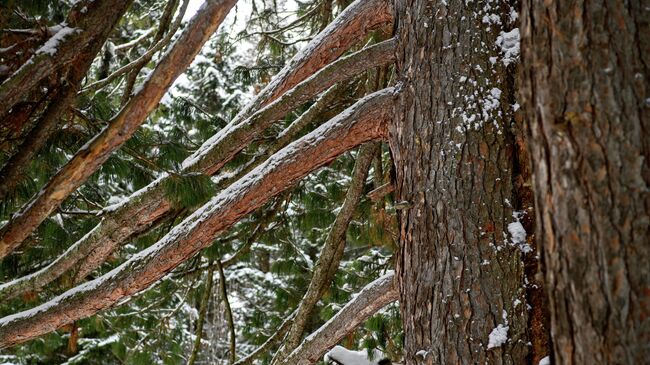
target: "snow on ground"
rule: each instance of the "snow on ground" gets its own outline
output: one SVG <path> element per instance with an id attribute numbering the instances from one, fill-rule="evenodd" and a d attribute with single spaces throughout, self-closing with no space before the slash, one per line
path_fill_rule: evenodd
<path id="1" fill-rule="evenodd" d="M 372 352 L 372 359 L 369 359 L 368 352 L 364 350 L 358 351 L 349 350 L 341 346 L 336 346 L 324 355 L 324 361 L 327 363 L 339 363 L 345 365 L 378 365 L 380 360 L 385 358 L 384 354 L 380 351 L 376 349 Z"/>

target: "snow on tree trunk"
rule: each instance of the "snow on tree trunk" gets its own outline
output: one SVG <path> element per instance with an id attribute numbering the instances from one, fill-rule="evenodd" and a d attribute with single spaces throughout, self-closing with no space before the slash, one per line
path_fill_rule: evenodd
<path id="1" fill-rule="evenodd" d="M 435 2 L 423 0 L 397 0 L 396 17 L 399 21 L 397 71 L 402 90 L 389 138 L 396 168 L 396 201 L 399 208 L 400 248 L 397 269 L 405 342 L 405 364 L 525 364 L 528 356 L 528 313 L 526 306 L 523 253 L 509 235 L 508 225 L 515 221 L 513 203 L 519 199 L 514 180 L 514 138 L 512 130 L 514 95 L 511 75 L 517 42 L 506 37 L 516 26 L 515 1 L 474 1 L 454 0 Z"/>

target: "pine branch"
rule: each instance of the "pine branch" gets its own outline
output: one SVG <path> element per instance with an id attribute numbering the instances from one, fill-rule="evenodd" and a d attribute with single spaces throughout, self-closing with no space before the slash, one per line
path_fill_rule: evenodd
<path id="1" fill-rule="evenodd" d="M 46 143 L 51 136 L 57 129 L 61 116 L 75 100 L 75 96 L 95 57 L 110 34 L 115 25 L 126 11 L 127 4 L 120 8 L 116 9 L 106 14 L 101 14 L 101 24 L 94 24 L 97 20 L 86 22 L 102 28 L 92 30 L 96 33 L 87 45 L 77 50 L 71 63 L 64 81 L 59 86 L 54 93 L 48 106 L 33 128 L 27 135 L 17 150 L 4 165 L 0 171 L 0 200 L 4 200 L 9 193 L 23 180 L 23 173 L 29 164 Z M 97 17 L 97 13 L 89 13 L 89 17 Z"/>
<path id="2" fill-rule="evenodd" d="M 90 232 L 79 240 L 51 264 L 35 273 L 0 286 L 0 297 L 8 297 L 17 295 L 27 290 L 36 290 L 54 280 L 82 260 L 77 277 L 85 275 L 97 267 L 123 242 L 133 234 L 140 233 L 150 228 L 152 223 L 172 211 L 172 203 L 166 196 L 163 189 L 164 181 L 169 177 L 163 176 L 133 194 L 121 204 L 105 210 L 102 221 Z M 393 57 L 393 51 L 389 43 L 383 43 L 381 47 L 365 49 L 335 63 L 323 77 L 315 75 L 301 83 L 300 90 L 297 85 L 290 94 L 300 94 L 305 101 L 340 80 L 345 80 L 346 74 L 332 71 L 345 68 L 348 74 L 362 71 L 377 64 L 390 63 Z M 237 143 L 235 148 L 239 150 L 246 145 L 246 141 L 238 141 L 234 133 L 226 133 L 219 144 L 208 141 L 204 145 L 205 157 L 199 157 L 193 165 L 205 166 L 205 171 L 216 171 L 229 160 L 215 160 L 213 155 L 228 148 L 233 149 L 233 144 Z M 267 115 L 275 115 L 278 119 L 299 105 L 298 99 L 286 98 L 281 102 L 277 100 L 264 109 Z M 262 95 L 272 96 L 271 90 L 262 93 L 245 109 L 250 113 L 255 110 L 254 106 L 268 104 L 271 100 L 264 99 Z M 298 68 L 294 73 L 284 72 L 278 77 L 286 79 L 271 83 L 277 85 L 290 85 L 286 78 L 296 73 L 308 75 Z M 312 57 L 319 59 L 331 55 L 329 51 L 324 54 L 313 53 Z M 191 157 L 183 163 L 191 166 L 182 171 L 188 173 L 192 171 L 192 164 L 187 163 L 195 157 Z M 313 64 L 304 58 L 302 62 L 290 62 L 290 64 Z M 317 36 L 315 42 L 333 43 Z M 236 117 L 228 126 L 243 122 Z M 317 43 L 308 49 L 319 50 Z M 369 14 L 360 14 L 350 18 L 364 17 Z M 246 112 L 240 112 L 239 116 L 245 116 Z M 342 38 L 336 34 L 335 39 Z M 361 64 L 355 60 L 363 60 Z M 346 31 L 344 26 L 340 31 Z M 378 50 L 382 51 L 372 56 Z"/>
<path id="3" fill-rule="evenodd" d="M 367 96 L 327 123 L 278 152 L 262 165 L 222 192 L 179 224 L 155 244 L 144 250 L 107 274 L 74 288 L 55 298 L 35 308 L 0 319 L 0 349 L 35 338 L 81 318 L 85 318 L 114 305 L 154 284 L 180 264 L 189 259 L 202 249 L 210 245 L 216 236 L 230 227 L 246 215 L 261 206 L 269 199 L 290 187 L 309 173 L 333 160 L 341 154 L 359 145 L 372 140 L 386 138 L 386 125 L 392 118 L 393 106 L 396 90 L 389 88 Z"/>
<path id="4" fill-rule="evenodd" d="M 228 297 L 226 286 L 226 280 L 224 272 L 223 267 L 219 259 L 217 262 L 217 267 L 219 274 L 220 278 L 219 282 L 220 288 L 221 298 L 223 301 L 226 312 L 226 316 L 229 330 L 229 364 L 234 364 L 236 357 L 236 336 L 232 311 Z"/>
<path id="5" fill-rule="evenodd" d="M 161 98 L 174 81 L 192 61 L 203 45 L 223 20 L 236 0 L 222 0 L 208 3 L 193 19 L 169 52 L 165 54 L 142 87 L 124 108 L 112 119 L 107 127 L 90 141 L 42 188 L 40 192 L 17 213 L 0 231 L 0 258 L 4 257 L 20 245 L 40 224 L 56 208 L 109 158 L 110 154 L 130 138 L 152 110 L 156 108 Z"/>
<path id="6" fill-rule="evenodd" d="M 201 343 L 204 323 L 207 312 L 212 291 L 213 283 L 214 268 L 212 265 L 212 261 L 210 261 L 210 267 L 207 272 L 206 284 L 201 301 L 195 336 L 195 342 L 189 359 L 188 360 L 187 365 L 194 365 L 201 347 Z M 220 279 L 220 284 L 225 280 L 222 276 Z"/>
<path id="7" fill-rule="evenodd" d="M 14 105 L 20 101 L 44 79 L 56 72 L 62 67 L 72 61 L 87 44 L 107 29 L 111 29 L 114 23 L 113 19 L 118 18 L 125 12 L 132 0 L 117 0 L 95 1 L 87 0 L 77 2 L 72 8 L 66 20 L 66 26 L 60 29 L 24 64 L 8 79 L 0 85 L 0 97 L 3 101 L 0 105 L 0 118 L 4 117 Z"/>

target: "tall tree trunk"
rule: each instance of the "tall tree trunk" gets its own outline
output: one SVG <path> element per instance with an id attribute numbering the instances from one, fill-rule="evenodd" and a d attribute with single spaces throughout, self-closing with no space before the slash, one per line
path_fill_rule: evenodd
<path id="1" fill-rule="evenodd" d="M 649 239 L 650 213 L 650 103 L 648 81 L 650 77 L 650 10 L 648 1 L 575 1 L 541 2 L 524 0 L 522 15 L 522 45 L 525 68 L 522 74 L 522 95 L 531 139 L 530 148 L 533 165 L 538 233 L 542 247 L 548 291 L 555 364 L 646 364 L 650 356 L 650 247 Z"/>
<path id="2" fill-rule="evenodd" d="M 515 223 L 513 203 L 520 200 L 514 183 L 516 162 L 514 155 L 512 77 L 508 77 L 508 70 L 512 71 L 514 54 L 502 51 L 500 43 L 506 50 L 516 25 L 510 15 L 516 5 L 515 1 L 463 1 L 396 0 L 396 17 L 398 24 L 397 75 L 402 89 L 389 139 L 396 169 L 396 197 L 400 228 L 400 254 L 397 265 L 401 307 L 405 337 L 405 364 L 528 364 L 528 313 L 526 306 L 523 254 L 508 233 L 508 224 Z"/>

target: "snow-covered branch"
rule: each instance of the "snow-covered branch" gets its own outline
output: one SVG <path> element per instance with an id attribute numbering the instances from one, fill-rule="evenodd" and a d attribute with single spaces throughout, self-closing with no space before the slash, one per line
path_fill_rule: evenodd
<path id="1" fill-rule="evenodd" d="M 77 287 L 35 308 L 0 319 L 0 347 L 11 346 L 45 334 L 73 321 L 90 316 L 102 310 L 115 305 L 152 285 L 180 264 L 193 256 L 200 250 L 212 244 L 215 237 L 274 196 L 288 188 L 312 171 L 330 162 L 341 154 L 363 143 L 386 137 L 386 123 L 392 118 L 395 89 L 388 88 L 367 96 L 330 121 L 281 150 L 237 182 L 223 191 L 172 229 L 168 234 L 155 244 L 137 254 L 126 262 L 105 275 Z"/>
<path id="2" fill-rule="evenodd" d="M 281 364 L 286 365 L 304 365 L 313 364 L 320 360 L 327 351 L 334 346 L 364 321 L 384 306 L 398 300 L 399 293 L 394 282 L 394 273 L 390 272 L 369 284 L 362 290 L 332 318 L 319 329 L 303 340 L 299 347 L 294 350 Z"/>

